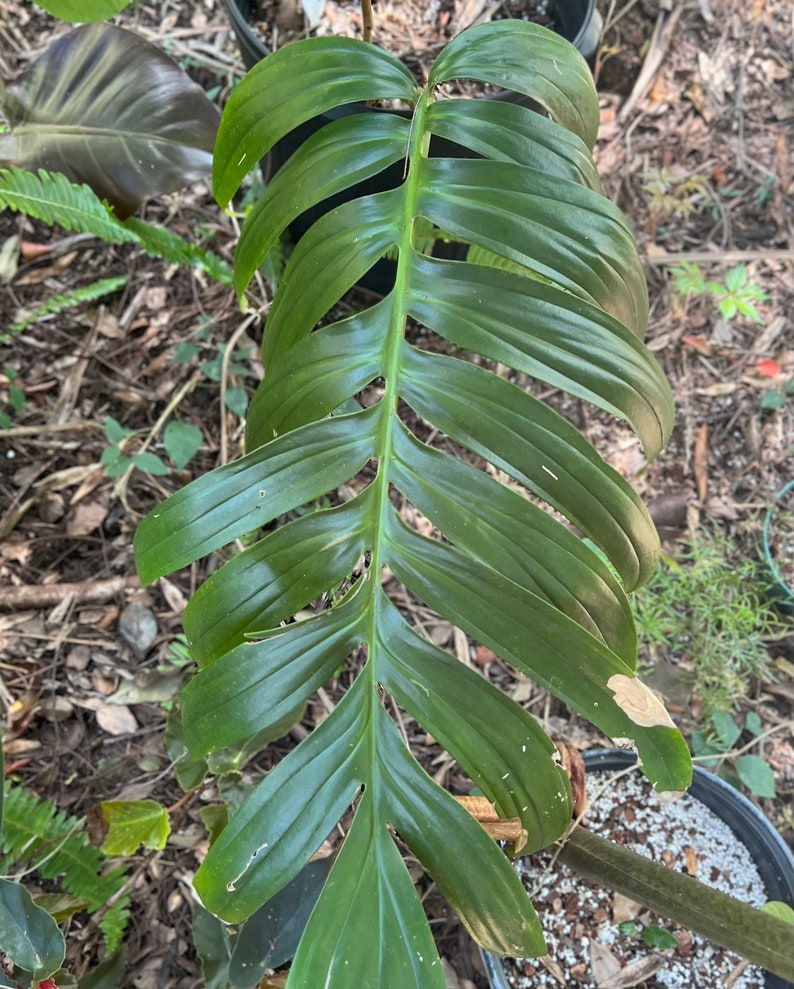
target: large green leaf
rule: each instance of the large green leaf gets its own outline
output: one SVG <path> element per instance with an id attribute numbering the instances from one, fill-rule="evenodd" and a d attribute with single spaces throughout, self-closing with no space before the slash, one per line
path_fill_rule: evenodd
<path id="1" fill-rule="evenodd" d="M 488 364 L 496 361 L 625 418 L 653 454 L 670 434 L 673 398 L 644 343 L 647 298 L 636 248 L 622 215 L 602 197 L 590 154 L 599 109 L 589 73 L 574 48 L 535 25 L 502 22 L 468 30 L 442 53 L 423 92 L 395 59 L 369 45 L 326 39 L 298 43 L 263 60 L 232 95 L 218 135 L 215 194 L 225 204 L 251 166 L 293 128 L 329 110 L 337 114 L 282 169 L 248 219 L 237 254 L 235 280 L 240 293 L 280 232 L 300 213 L 404 158 L 405 178 L 392 187 L 334 206 L 307 231 L 290 257 L 268 317 L 262 351 L 267 373 L 250 406 L 244 459 L 197 480 L 144 519 L 135 536 L 139 570 L 148 581 L 266 525 L 270 530 L 220 568 L 192 598 L 184 622 L 201 669 L 182 696 L 186 739 L 194 757 L 233 744 L 289 715 L 354 652 L 366 661 L 331 714 L 254 788 L 211 849 L 195 880 L 207 907 L 232 923 L 246 918 L 293 878 L 343 815 L 353 810 L 352 824 L 294 961 L 288 987 L 442 989 L 442 971 L 395 836 L 420 860 L 478 942 L 497 951 L 525 955 L 545 950 L 536 916 L 509 863 L 484 829 L 418 767 L 389 715 L 398 704 L 441 743 L 504 817 L 518 818 L 534 849 L 554 841 L 570 822 L 571 792 L 551 742 L 529 714 L 478 674 L 426 639 L 403 607 L 406 591 L 548 689 L 607 733 L 637 748 L 645 771 L 661 788 L 684 789 L 691 773 L 686 745 L 662 708 L 636 678 L 636 640 L 625 591 L 648 579 L 659 549 L 655 529 L 639 497 L 569 422 Z M 353 316 L 339 317 L 336 302 L 387 250 L 396 256 L 394 288 Z M 435 85 L 458 77 L 511 87 L 548 113 L 548 119 L 523 105 L 440 97 Z M 473 245 L 471 262 L 430 258 L 419 237 L 428 220 Z M 412 105 L 411 122 L 349 107 L 356 99 L 396 98 Z M 431 135 L 446 138 L 480 158 L 429 157 Z M 574 526 L 602 548 L 618 575 L 584 543 Z M 443 452 L 427 444 L 430 435 L 445 435 Z M 406 341 L 410 318 L 424 326 Z M 406 522 L 422 519 L 422 536 Z"/>
<path id="2" fill-rule="evenodd" d="M 62 933 L 52 916 L 34 902 L 29 892 L 18 882 L 0 879 L 0 945 L 4 954 L 15 964 L 38 980 L 45 980 L 60 968 L 65 956 L 65 943 Z"/>
<path id="3" fill-rule="evenodd" d="M 0 134 L 0 161 L 34 171 L 40 168 L 65 174 L 71 181 L 89 185 L 100 198 L 108 200 L 122 219 L 133 213 L 144 199 L 184 187 L 190 182 L 209 177 L 219 114 L 200 89 L 173 60 L 140 36 L 107 23 L 80 26 L 59 39 L 13 84 L 0 83 L 0 109 L 12 127 L 9 133 Z"/>

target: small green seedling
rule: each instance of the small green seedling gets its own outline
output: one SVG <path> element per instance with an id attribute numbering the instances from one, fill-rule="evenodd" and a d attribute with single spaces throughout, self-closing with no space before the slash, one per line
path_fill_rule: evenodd
<path id="1" fill-rule="evenodd" d="M 731 715 L 723 711 L 714 711 L 711 716 L 709 728 L 692 732 L 692 747 L 694 756 L 704 765 L 715 768 L 720 776 L 735 785 L 740 783 L 759 797 L 774 798 L 776 794 L 773 771 L 760 755 L 746 753 L 740 754 L 734 750 L 745 732 L 757 739 L 763 735 L 763 729 L 759 715 L 753 711 L 747 712 L 743 726 Z"/>
<path id="2" fill-rule="evenodd" d="M 739 314 L 760 323 L 764 321 L 754 303 L 766 301 L 769 297 L 760 287 L 749 279 L 745 265 L 741 264 L 729 270 L 726 275 L 724 283 L 714 280 L 706 280 L 700 267 L 696 264 L 689 262 L 682 262 L 680 266 L 668 269 L 674 277 L 672 288 L 677 294 L 684 297 L 695 297 L 716 303 L 723 319 L 729 322 Z"/>
<path id="3" fill-rule="evenodd" d="M 8 397 L 7 401 L 12 411 L 0 411 L 0 429 L 8 429 L 12 427 L 13 415 L 19 414 L 23 409 L 25 402 L 25 393 L 22 387 L 16 383 L 18 379 L 17 371 L 10 365 L 6 364 L 3 368 L 3 374 L 8 382 Z"/>
<path id="4" fill-rule="evenodd" d="M 678 947 L 678 942 L 674 935 L 667 930 L 654 923 L 643 925 L 631 920 L 618 923 L 617 928 L 620 935 L 630 940 L 639 936 L 646 946 L 657 951 Z"/>
<path id="5" fill-rule="evenodd" d="M 107 477 L 121 477 L 131 468 L 136 468 L 152 475 L 163 475 L 170 474 L 171 470 L 158 455 L 147 451 L 130 454 L 124 451 L 128 441 L 135 436 L 136 432 L 123 426 L 112 416 L 106 416 L 104 428 L 106 436 L 111 445 L 104 450 L 100 458 Z M 165 429 L 163 435 L 163 445 L 176 470 L 182 470 L 198 450 L 203 439 L 202 431 L 196 426 L 173 419 Z"/>
<path id="6" fill-rule="evenodd" d="M 780 387 L 774 387 L 765 391 L 761 397 L 760 408 L 766 411 L 775 411 L 781 409 L 789 398 L 794 396 L 794 379 L 789 379 Z"/>

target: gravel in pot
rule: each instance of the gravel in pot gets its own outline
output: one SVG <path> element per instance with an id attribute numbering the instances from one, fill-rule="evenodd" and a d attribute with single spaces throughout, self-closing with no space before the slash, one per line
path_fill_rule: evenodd
<path id="1" fill-rule="evenodd" d="M 593 886 L 544 852 L 518 860 L 517 865 L 540 916 L 550 953 L 545 959 L 506 959 L 484 953 L 486 967 L 493 989 L 540 989 L 563 986 L 585 989 L 626 989 L 637 986 L 659 989 L 792 989 L 792 984 L 756 966 L 603 887 Z M 794 906 L 794 859 L 772 826 L 738 790 L 711 774 L 696 768 L 693 785 L 685 796 L 673 799 L 657 794 L 634 767 L 633 753 L 607 750 L 585 754 L 590 804 L 584 821 L 590 830 L 757 907 L 776 899 Z"/>

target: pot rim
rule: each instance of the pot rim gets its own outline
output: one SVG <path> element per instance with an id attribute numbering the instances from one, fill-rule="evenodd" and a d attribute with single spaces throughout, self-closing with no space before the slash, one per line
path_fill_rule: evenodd
<path id="1" fill-rule="evenodd" d="M 769 900 L 779 900 L 794 908 L 794 856 L 771 823 L 750 800 L 734 787 L 714 774 L 698 766 L 694 766 L 692 785 L 687 792 L 709 808 L 728 825 L 738 840 L 748 848 L 764 885 Z M 620 749 L 598 749 L 582 751 L 586 771 L 619 770 L 635 764 L 638 758 L 634 752 Z M 511 989 L 506 976 L 501 956 L 481 950 L 487 976 L 493 989 Z M 794 989 L 791 983 L 772 973 L 765 972 L 764 989 Z"/>
<path id="2" fill-rule="evenodd" d="M 251 8 L 251 0 L 222 0 L 228 13 L 247 69 L 251 69 L 256 63 L 271 53 L 271 50 L 258 35 L 248 20 L 247 15 Z M 603 19 L 596 8 L 596 0 L 567 0 L 584 4 L 582 23 L 571 42 L 586 59 L 592 59 L 596 52 L 603 25 Z M 566 0 L 557 0 L 560 4 Z"/>

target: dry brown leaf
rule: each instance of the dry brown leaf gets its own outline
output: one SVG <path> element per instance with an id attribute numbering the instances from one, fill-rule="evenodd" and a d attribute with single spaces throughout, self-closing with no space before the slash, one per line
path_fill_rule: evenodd
<path id="1" fill-rule="evenodd" d="M 37 708 L 37 713 L 45 719 L 52 722 L 60 722 L 68 719 L 74 712 L 74 707 L 66 697 L 58 696 L 48 696 L 40 701 Z"/>
<path id="2" fill-rule="evenodd" d="M 608 680 L 607 687 L 614 692 L 614 701 L 633 722 L 641 727 L 661 726 L 675 728 L 674 724 L 663 704 L 647 686 L 635 677 L 628 677 L 622 674 L 615 674 Z"/>
<path id="3" fill-rule="evenodd" d="M 558 963 L 548 955 L 538 957 L 537 962 L 541 965 L 562 985 L 566 986 L 566 979 L 564 971 Z"/>
<path id="4" fill-rule="evenodd" d="M 620 962 L 607 946 L 589 938 L 590 971 L 593 979 L 598 987 L 608 984 L 621 970 Z"/>
<path id="5" fill-rule="evenodd" d="M 665 954 L 658 953 L 643 957 L 627 965 L 616 975 L 603 984 L 599 985 L 599 989 L 630 989 L 649 979 L 666 965 L 668 960 Z"/>
<path id="6" fill-rule="evenodd" d="M 101 729 L 111 735 L 116 736 L 131 734 L 138 730 L 138 724 L 130 709 L 123 705 L 116 705 L 103 702 L 99 702 L 93 705 L 98 723 Z"/>
<path id="7" fill-rule="evenodd" d="M 644 908 L 641 904 L 620 893 L 614 892 L 612 898 L 612 922 L 616 925 L 628 921 L 635 921 Z"/>
<path id="8" fill-rule="evenodd" d="M 708 495 L 708 428 L 707 424 L 703 423 L 697 433 L 693 456 L 693 469 L 699 500 L 705 502 Z"/>
<path id="9" fill-rule="evenodd" d="M 181 615 L 187 605 L 187 599 L 179 587 L 167 578 L 164 577 L 159 580 L 159 586 L 169 606 L 177 615 Z"/>
<path id="10" fill-rule="evenodd" d="M 569 777 L 572 795 L 573 807 L 573 816 L 578 820 L 583 814 L 587 805 L 587 799 L 584 762 L 577 748 L 573 745 L 564 740 L 554 739 L 555 745 L 560 754 L 562 767 Z"/>
<path id="11" fill-rule="evenodd" d="M 72 537 L 85 536 L 94 532 L 101 526 L 108 514 L 108 508 L 96 502 L 89 502 L 77 506 L 67 525 L 67 535 Z"/>

